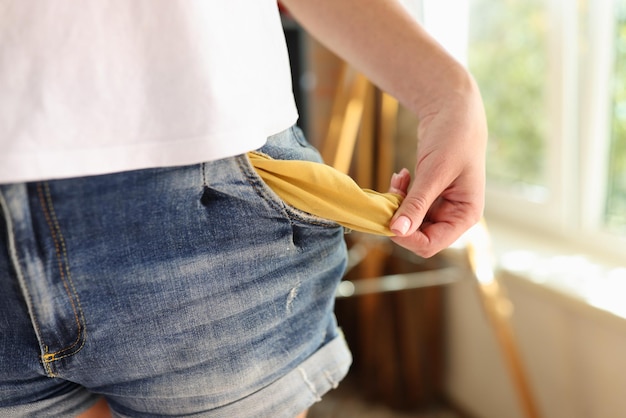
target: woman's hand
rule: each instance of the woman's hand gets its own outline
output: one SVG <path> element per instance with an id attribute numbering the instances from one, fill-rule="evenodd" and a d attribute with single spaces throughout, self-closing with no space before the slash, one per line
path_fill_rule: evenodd
<path id="1" fill-rule="evenodd" d="M 413 183 L 406 193 L 406 197 L 391 221 L 391 230 L 398 235 L 392 241 L 419 255 L 429 257 L 452 244 L 464 232 L 481 219 L 484 202 L 485 164 L 484 160 L 487 138 L 487 127 L 481 100 L 478 90 L 474 88 L 463 94 L 441 99 L 440 107 L 421 119 L 418 128 L 418 151 Z"/>
<path id="2" fill-rule="evenodd" d="M 471 75 L 412 18 L 397 0 L 282 0 L 294 17 L 315 37 L 371 79 L 376 85 L 393 96 L 419 119 L 417 157 L 413 183 L 407 190 L 406 197 L 391 221 L 391 229 L 397 234 L 393 241 L 421 256 L 428 257 L 447 247 L 481 218 L 483 208 L 485 175 L 484 171 L 487 131 L 483 105 L 478 89 Z"/>

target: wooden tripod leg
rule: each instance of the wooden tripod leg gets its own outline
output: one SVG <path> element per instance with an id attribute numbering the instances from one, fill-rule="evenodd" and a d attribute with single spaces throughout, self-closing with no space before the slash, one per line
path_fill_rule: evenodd
<path id="1" fill-rule="evenodd" d="M 374 187 L 380 191 L 387 191 L 392 173 L 394 172 L 395 146 L 394 142 L 397 123 L 397 119 L 399 104 L 396 99 L 386 93 L 382 92 L 380 94 L 378 129 L 378 138 L 376 151 L 377 157 L 377 166 L 376 179 Z"/>
<path id="2" fill-rule="evenodd" d="M 323 157 L 326 163 L 345 173 L 349 171 L 359 129 L 362 119 L 369 82 L 364 75 L 350 70 L 348 66 L 344 64 L 338 87 L 332 112 L 328 134 L 322 150 Z"/>
<path id="3" fill-rule="evenodd" d="M 375 147 L 376 137 L 375 125 L 376 113 L 376 90 L 372 84 L 368 82 L 364 99 L 365 99 L 363 110 L 362 122 L 358 134 L 354 154 L 355 159 L 354 163 L 353 172 L 354 178 L 361 187 L 373 189 L 373 175 L 376 165 Z"/>
<path id="4" fill-rule="evenodd" d="M 486 225 L 484 220 L 476 226 L 468 246 L 468 254 L 470 265 L 477 280 L 479 292 L 487 318 L 494 332 L 508 370 L 525 416 L 529 418 L 540 418 L 540 414 L 533 396 L 510 321 L 510 317 L 512 310 L 512 305 L 497 280 L 493 268 L 493 255 Z"/>
<path id="5" fill-rule="evenodd" d="M 346 91 L 346 80 L 349 75 L 349 66 L 344 62 L 341 67 L 333 102 L 328 129 L 320 151 L 325 162 L 332 166 L 336 155 L 337 149 L 339 145 L 340 135 L 344 120 L 345 107 L 348 100 L 348 95 Z"/>

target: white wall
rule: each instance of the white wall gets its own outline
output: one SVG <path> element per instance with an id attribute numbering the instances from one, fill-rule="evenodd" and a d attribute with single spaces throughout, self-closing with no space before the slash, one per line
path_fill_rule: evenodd
<path id="1" fill-rule="evenodd" d="M 520 277 L 502 274 L 501 281 L 515 307 L 512 322 L 538 404 L 544 418 L 626 418 L 626 320 L 599 310 L 579 300 Z M 448 370 L 446 388 L 448 396 L 456 403 L 477 418 L 523 418 L 520 407 L 493 333 L 486 320 L 474 281 L 469 276 L 464 280 L 447 288 L 448 332 Z"/>

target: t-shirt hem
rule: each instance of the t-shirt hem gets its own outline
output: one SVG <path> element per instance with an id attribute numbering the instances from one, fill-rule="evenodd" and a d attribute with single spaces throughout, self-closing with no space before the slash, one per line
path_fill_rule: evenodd
<path id="1" fill-rule="evenodd" d="M 296 116 L 260 130 L 241 130 L 224 134 L 211 135 L 153 143 L 137 143 L 95 148 L 53 151 L 49 150 L 36 153 L 0 156 L 0 184 L 59 179 L 108 174 L 120 172 L 152 168 L 190 165 L 239 155 L 262 147 L 269 136 L 289 128 L 298 120 Z"/>

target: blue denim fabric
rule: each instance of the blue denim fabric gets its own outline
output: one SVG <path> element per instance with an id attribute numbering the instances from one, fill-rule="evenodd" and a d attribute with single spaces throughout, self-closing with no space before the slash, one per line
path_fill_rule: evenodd
<path id="1" fill-rule="evenodd" d="M 101 395 L 107 399 L 117 417 L 192 416 L 221 417 L 293 417 L 310 406 L 346 375 L 351 359 L 333 316 L 334 293 L 345 267 L 346 253 L 341 226 L 286 206 L 259 178 L 244 155 L 192 166 L 151 169 L 91 177 L 23 184 L 0 185 L 0 392 L 0 416 L 72 416 L 90 407 Z M 319 160 L 319 156 L 295 127 L 270 138 L 261 151 L 275 158 Z"/>

